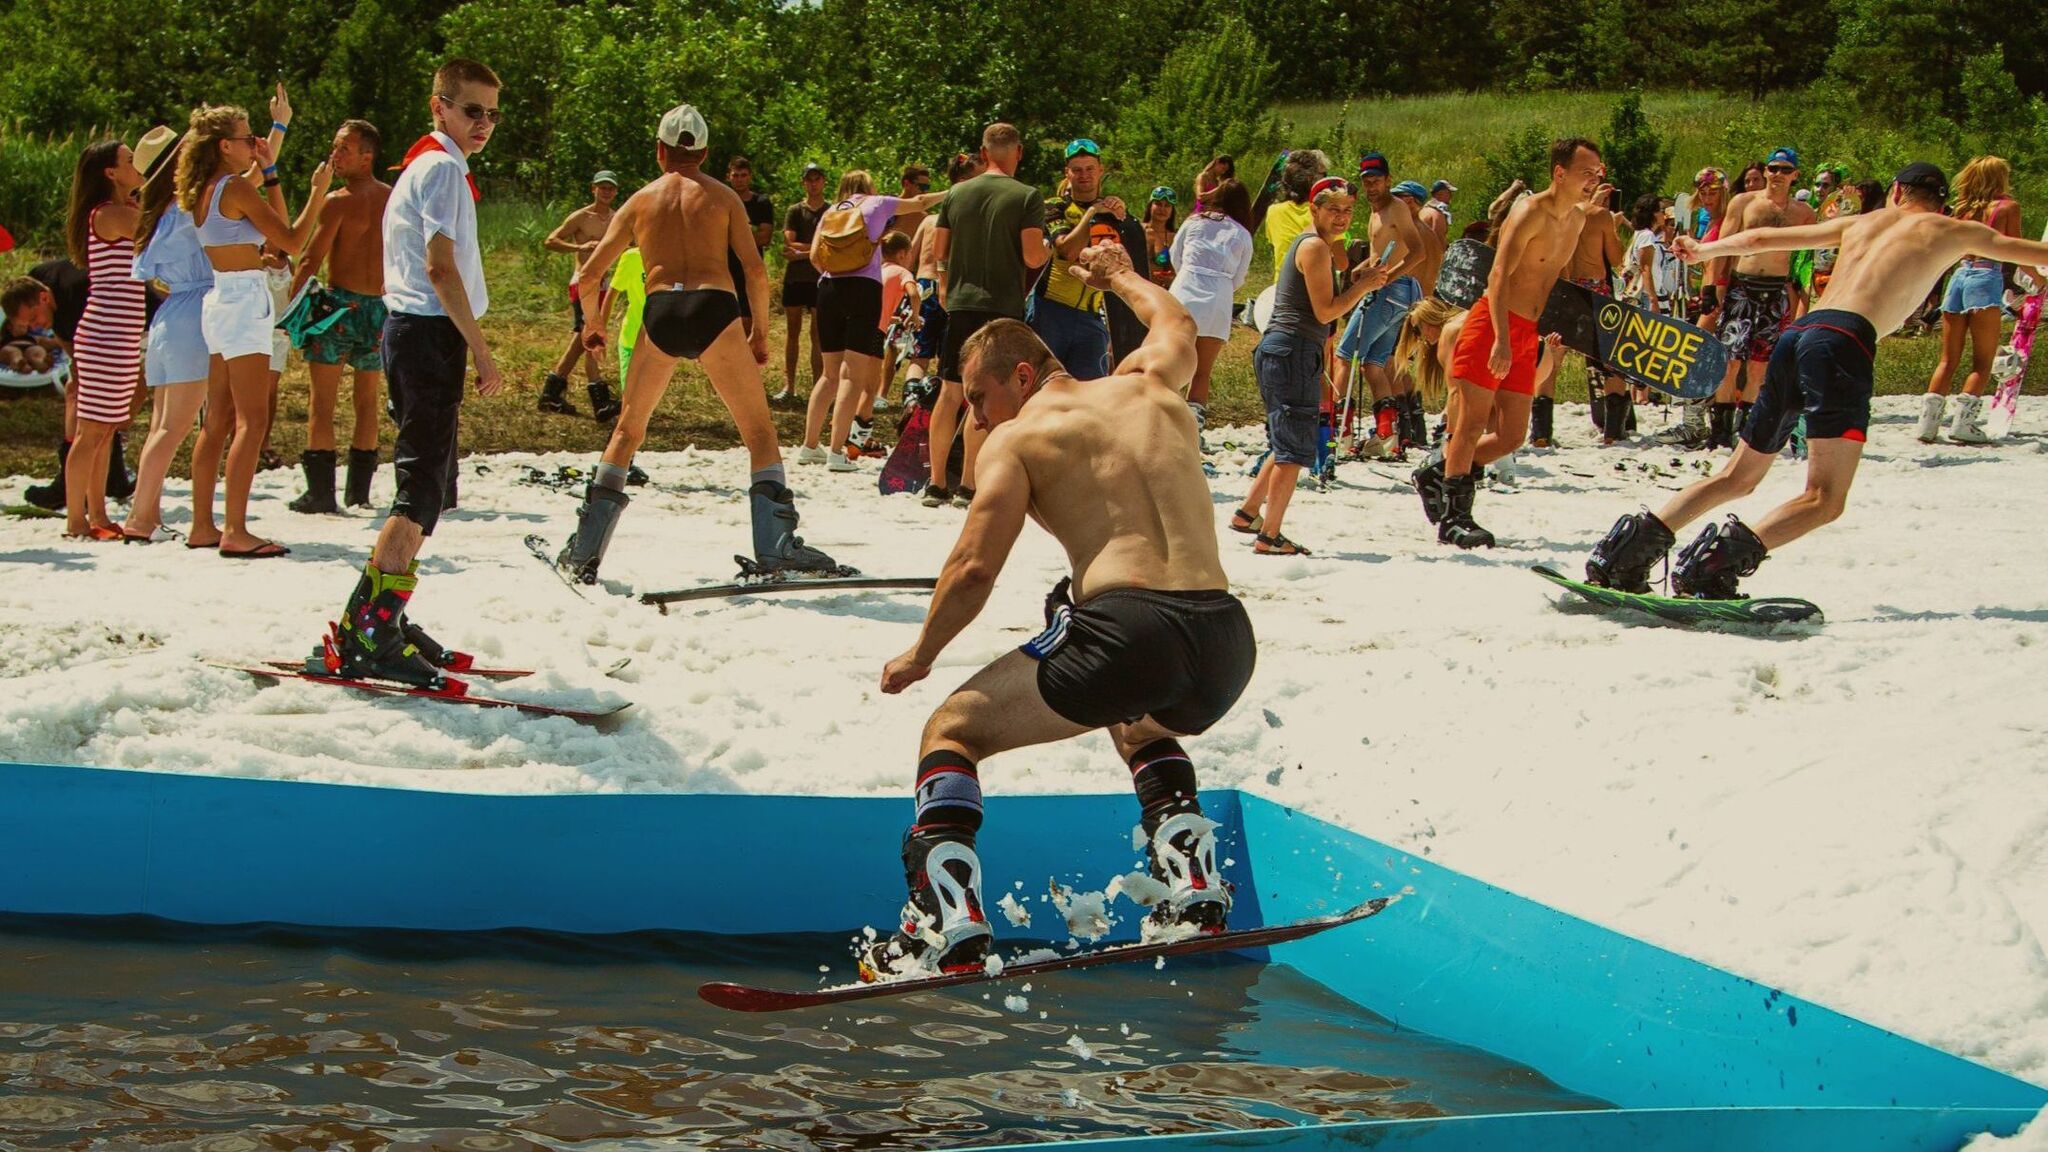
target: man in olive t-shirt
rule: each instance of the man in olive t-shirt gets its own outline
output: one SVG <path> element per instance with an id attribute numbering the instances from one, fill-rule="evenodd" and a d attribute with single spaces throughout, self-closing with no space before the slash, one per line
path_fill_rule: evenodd
<path id="1" fill-rule="evenodd" d="M 952 188 L 938 209 L 933 245 L 939 297 L 947 312 L 947 328 L 939 363 L 941 389 L 930 424 L 931 483 L 922 502 L 929 508 L 952 502 L 964 506 L 972 499 L 974 466 L 983 433 L 967 421 L 966 449 L 957 494 L 945 487 L 945 471 L 952 441 L 960 426 L 964 403 L 959 350 L 973 333 L 997 318 L 1023 319 L 1030 276 L 1047 263 L 1051 253 L 1044 233 L 1042 201 L 1037 189 L 1014 178 L 1022 153 L 1020 133 L 1010 124 L 997 123 L 984 130 L 982 151 L 987 171 Z"/>

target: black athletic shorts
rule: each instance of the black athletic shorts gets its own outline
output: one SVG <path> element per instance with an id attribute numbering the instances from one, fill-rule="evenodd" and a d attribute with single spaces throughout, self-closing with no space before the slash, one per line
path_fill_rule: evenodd
<path id="1" fill-rule="evenodd" d="M 1866 441 L 1873 387 L 1874 356 L 1877 340 L 1873 326 L 1860 314 L 1833 309 L 1812 311 L 1783 328 L 1766 370 L 1764 380 L 1742 432 L 1742 440 L 1757 451 L 1775 454 L 1783 449 L 1802 414 L 1806 417 L 1806 436 L 1810 439 L 1842 438 L 1858 442 Z"/>
<path id="2" fill-rule="evenodd" d="M 885 333 L 881 327 L 882 289 L 880 282 L 864 276 L 850 274 L 823 278 L 817 288 L 817 337 L 821 353 L 853 353 L 879 358 L 883 355 Z"/>
<path id="3" fill-rule="evenodd" d="M 643 329 L 650 342 L 664 354 L 683 359 L 696 360 L 741 316 L 736 293 L 720 289 L 671 289 L 648 291 L 643 310 Z"/>
<path id="4" fill-rule="evenodd" d="M 1000 313 L 961 310 L 947 313 L 946 327 L 939 360 L 939 375 L 942 381 L 962 382 L 960 356 L 961 348 L 972 335 L 990 323 L 1003 317 Z"/>
<path id="5" fill-rule="evenodd" d="M 445 317 L 390 313 L 383 328 L 384 359 L 390 408 L 396 422 L 394 461 L 398 488 L 391 512 L 417 523 L 425 535 L 432 536 L 456 471 L 457 425 L 469 360 L 467 345 L 453 321 Z"/>
<path id="6" fill-rule="evenodd" d="M 786 272 L 781 291 L 780 298 L 781 305 L 786 309 L 795 307 L 812 308 L 817 304 L 818 279 L 815 274 L 801 275 L 791 272 Z"/>
<path id="7" fill-rule="evenodd" d="M 1119 589 L 1100 594 L 1081 605 L 1059 602 L 1050 610 L 1048 628 L 1020 649 L 1039 661 L 1036 686 L 1048 706 L 1071 722 L 1093 728 L 1149 717 L 1176 734 L 1199 735 L 1223 717 L 1236 702 L 1255 669 L 1256 643 L 1251 624 L 1239 600 L 1227 591 L 1167 591 Z M 1065 581 L 1048 603 L 1065 600 Z"/>

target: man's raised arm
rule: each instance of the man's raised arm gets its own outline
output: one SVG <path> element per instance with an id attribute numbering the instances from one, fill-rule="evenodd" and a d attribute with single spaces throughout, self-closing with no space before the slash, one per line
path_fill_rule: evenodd
<path id="1" fill-rule="evenodd" d="M 1691 263 L 1727 256 L 1740 257 L 1766 252 L 1838 247 L 1842 236 L 1856 217 L 1846 216 L 1819 223 L 1789 227 L 1747 229 L 1709 243 L 1700 243 L 1682 234 L 1674 240 L 1674 249 L 1684 262 Z"/>
<path id="2" fill-rule="evenodd" d="M 1118 365 L 1121 371 L 1146 375 L 1175 390 L 1183 391 L 1191 381 L 1196 363 L 1196 325 L 1189 311 L 1178 299 L 1146 277 L 1135 272 L 1129 253 L 1119 244 L 1113 242 L 1086 248 L 1070 272 L 1090 287 L 1115 293 L 1148 330 L 1144 342 Z"/>

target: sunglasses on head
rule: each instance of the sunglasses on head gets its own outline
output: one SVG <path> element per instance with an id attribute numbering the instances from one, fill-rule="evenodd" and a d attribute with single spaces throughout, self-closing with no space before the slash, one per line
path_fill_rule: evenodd
<path id="1" fill-rule="evenodd" d="M 1078 155 L 1083 154 L 1099 157 L 1100 151 L 1099 145 L 1091 139 L 1082 138 L 1073 141 L 1066 146 L 1064 153 L 1065 159 L 1071 159 Z"/>
<path id="2" fill-rule="evenodd" d="M 474 122 L 487 121 L 494 126 L 502 122 L 502 114 L 499 109 L 486 107 L 477 103 L 457 104 L 449 97 L 437 95 L 436 98 L 449 108 L 459 112 L 466 118 Z"/>

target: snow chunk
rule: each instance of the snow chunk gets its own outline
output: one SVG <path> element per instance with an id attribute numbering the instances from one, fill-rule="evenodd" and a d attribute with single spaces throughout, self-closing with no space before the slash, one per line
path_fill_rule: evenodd
<path id="1" fill-rule="evenodd" d="M 1014 893 L 1005 893 L 997 905 L 1012 927 L 1030 927 L 1031 917 L 1027 908 L 1015 898 Z"/>

